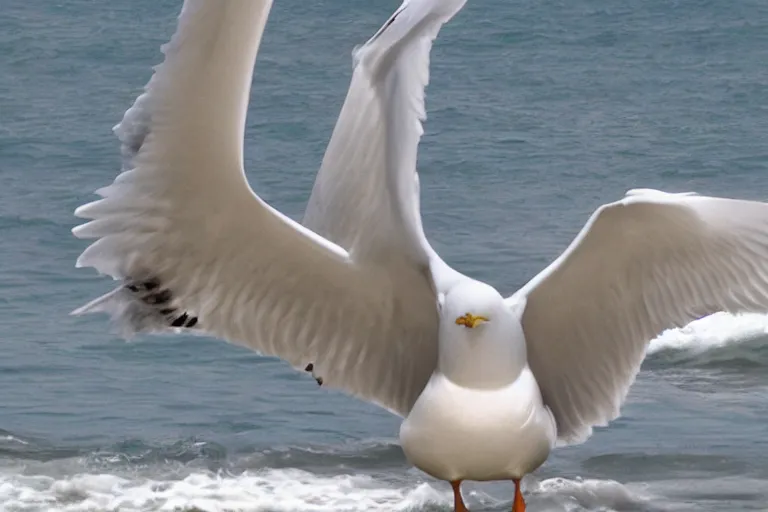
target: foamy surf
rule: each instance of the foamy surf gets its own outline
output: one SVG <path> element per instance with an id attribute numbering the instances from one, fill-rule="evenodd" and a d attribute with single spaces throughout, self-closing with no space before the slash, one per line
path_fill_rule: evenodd
<path id="1" fill-rule="evenodd" d="M 757 314 L 732 315 L 725 313 L 717 313 L 691 323 L 680 329 L 672 329 L 665 331 L 648 345 L 647 354 L 650 360 L 673 362 L 686 362 L 694 364 L 708 364 L 738 360 L 746 360 L 755 364 L 768 365 L 768 316 Z"/>
<path id="2" fill-rule="evenodd" d="M 58 479 L 46 476 L 3 475 L 0 479 L 0 508 L 3 512 L 62 511 L 70 512 L 113 511 L 135 512 L 192 510 L 209 512 L 240 511 L 266 511 L 283 512 L 294 511 L 325 512 L 388 511 L 423 510 L 431 505 L 441 506 L 447 503 L 447 496 L 425 483 L 402 487 L 393 486 L 369 476 L 342 475 L 331 477 L 318 476 L 298 469 L 283 469 L 231 475 L 195 473 L 177 480 L 134 478 L 108 474 L 82 474 Z"/>
<path id="3" fill-rule="evenodd" d="M 13 474 L 0 475 L 0 512 L 23 512 L 50 511 L 75 512 L 118 511 L 133 512 L 167 511 L 242 512 L 346 512 L 423 511 L 452 510 L 452 497 L 445 484 L 420 481 L 408 484 L 386 480 L 367 475 L 322 476 L 298 469 L 267 469 L 257 472 L 246 472 L 239 475 L 196 473 L 177 479 L 140 478 L 110 474 L 81 474 L 59 478 Z M 524 486 L 531 505 L 553 511 L 601 510 L 624 510 L 637 507 L 644 500 L 617 482 L 597 480 L 571 480 L 556 478 L 539 482 L 530 481 Z M 512 501 L 496 498 L 485 492 L 469 489 L 465 491 L 468 506 L 477 511 L 507 510 Z"/>

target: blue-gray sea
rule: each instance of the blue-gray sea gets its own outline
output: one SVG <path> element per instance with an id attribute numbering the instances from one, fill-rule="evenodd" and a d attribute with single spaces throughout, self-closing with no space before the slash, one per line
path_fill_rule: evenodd
<path id="1" fill-rule="evenodd" d="M 111 129 L 146 83 L 174 26 L 180 0 L 1 0 L 0 21 L 0 511 L 78 511 L 223 510 L 324 511 L 451 510 L 450 488 L 410 467 L 397 444 L 398 417 L 325 388 L 280 362 L 212 339 L 193 337 L 142 337 L 127 343 L 117 337 L 104 317 L 71 318 L 69 311 L 113 286 L 89 270 L 75 270 L 74 261 L 86 244 L 71 235 L 74 207 L 93 199 L 92 191 L 110 182 L 119 170 L 119 148 Z M 426 131 L 420 151 L 424 225 L 433 246 L 450 264 L 509 293 L 532 277 L 567 246 L 595 208 L 638 186 L 757 199 L 768 199 L 768 3 L 763 0 L 568 0 L 470 0 L 466 8 L 443 29 L 433 51 Z M 542 468 L 523 482 L 530 510 L 768 511 L 768 318 L 760 316 L 733 317 L 719 314 L 653 340 L 621 418 L 582 445 L 557 450 Z M 246 137 L 246 163 L 252 186 L 271 204 L 299 220 L 344 97 L 352 69 L 351 51 L 376 31 L 400 2 L 396 0 L 275 0 L 256 70 Z M 511 484 L 466 484 L 467 501 L 474 511 L 499 511 L 511 508 Z"/>

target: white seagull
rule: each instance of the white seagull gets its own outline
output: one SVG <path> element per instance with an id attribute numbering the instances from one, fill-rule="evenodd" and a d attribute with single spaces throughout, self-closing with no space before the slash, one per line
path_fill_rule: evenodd
<path id="1" fill-rule="evenodd" d="M 451 270 L 430 247 L 421 228 L 416 163 L 432 43 L 441 27 L 462 8 L 466 0 L 407 0 L 366 44 L 356 50 L 350 87 L 319 172 L 302 226 L 263 202 L 249 186 L 243 170 L 244 127 L 254 64 L 272 0 L 185 0 L 174 36 L 164 48 L 165 59 L 115 130 L 121 141 L 125 167 L 112 184 L 96 192 L 103 198 L 77 208 L 76 216 L 92 220 L 72 230 L 77 237 L 97 239 L 76 261 L 121 281 L 119 288 L 72 313 L 107 311 L 127 335 L 144 332 L 200 332 L 282 358 L 295 367 L 312 371 L 318 381 L 379 405 L 403 417 L 399 440 L 409 461 L 428 474 L 453 484 L 456 511 L 466 510 L 459 491 L 462 480 L 514 480 L 514 512 L 525 510 L 519 480 L 542 464 L 555 445 L 583 442 L 595 427 L 615 419 L 643 359 L 647 342 L 662 331 L 718 311 L 768 312 L 768 203 L 634 189 L 620 200 L 599 207 L 563 254 L 519 291 L 506 298 L 489 285 Z"/>

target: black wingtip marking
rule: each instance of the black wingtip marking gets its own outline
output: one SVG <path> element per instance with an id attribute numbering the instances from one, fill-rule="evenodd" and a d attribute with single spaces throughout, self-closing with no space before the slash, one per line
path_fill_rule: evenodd
<path id="1" fill-rule="evenodd" d="M 159 287 L 161 285 L 160 284 L 159 280 L 155 279 L 150 279 L 142 283 L 145 289 L 149 291 L 153 290 Z"/>
<path id="2" fill-rule="evenodd" d="M 307 372 L 314 372 L 314 364 L 312 363 L 308 363 L 310 364 L 307 364 L 304 370 Z M 321 377 L 315 376 L 313 373 L 313 376 L 316 381 L 318 385 L 322 386 L 323 382 L 323 378 Z"/>
<path id="3" fill-rule="evenodd" d="M 401 6 L 401 8 L 396 11 L 378 31 L 374 35 L 371 39 L 371 42 L 379 38 L 394 22 L 399 15 L 405 10 L 405 6 Z"/>
<path id="4" fill-rule="evenodd" d="M 198 317 L 190 317 L 186 312 L 173 321 L 171 325 L 174 327 L 178 327 L 191 328 L 198 324 Z"/>
<path id="5" fill-rule="evenodd" d="M 154 290 L 160 287 L 161 283 L 157 278 L 151 278 L 146 280 L 137 282 L 130 279 L 126 280 L 129 282 L 124 286 L 130 291 L 135 293 L 142 292 L 146 292 Z"/>
<path id="6" fill-rule="evenodd" d="M 148 304 L 153 305 L 162 305 L 167 303 L 172 300 L 173 296 L 170 290 L 166 289 L 158 292 L 147 295 L 143 300 Z"/>
<path id="7" fill-rule="evenodd" d="M 138 295 L 138 299 L 149 306 L 158 306 L 157 312 L 164 317 L 171 317 L 178 309 L 168 304 L 173 301 L 174 295 L 169 288 L 163 289 L 161 281 L 156 276 L 148 279 L 140 281 L 136 281 L 128 279 L 124 287 L 131 292 Z M 193 317 L 185 312 L 174 318 L 168 318 L 169 326 L 176 328 L 191 328 L 198 324 L 198 317 Z"/>
<path id="8" fill-rule="evenodd" d="M 400 13 L 401 12 L 399 9 L 398 11 L 394 13 L 392 17 L 386 22 L 381 31 L 383 32 L 385 30 L 394 22 Z"/>
<path id="9" fill-rule="evenodd" d="M 182 327 L 189 318 L 186 312 L 172 322 L 171 325 L 173 327 Z"/>

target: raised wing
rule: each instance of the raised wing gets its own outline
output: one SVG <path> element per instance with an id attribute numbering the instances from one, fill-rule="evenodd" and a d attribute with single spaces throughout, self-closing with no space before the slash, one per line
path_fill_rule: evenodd
<path id="1" fill-rule="evenodd" d="M 648 342 L 664 330 L 681 326 L 715 312 L 768 312 L 768 204 L 686 194 L 672 194 L 646 189 L 629 191 L 623 200 L 599 207 L 567 250 L 553 263 L 508 300 L 512 305 L 527 299 L 522 322 L 527 342 L 529 363 L 539 383 L 545 401 L 556 417 L 559 439 L 569 444 L 589 438 L 593 426 L 603 426 L 616 417 L 643 359 Z"/>
<path id="2" fill-rule="evenodd" d="M 374 36 L 354 53 L 355 66 L 349 90 L 317 177 L 303 221 L 304 225 L 357 254 L 385 254 L 392 249 L 412 248 L 415 257 L 440 262 L 425 239 L 420 218 L 416 169 L 418 145 L 423 132 L 422 122 L 425 118 L 424 94 L 429 78 L 429 61 L 432 44 L 442 26 L 462 8 L 466 0 L 406 0 Z"/>
<path id="3" fill-rule="evenodd" d="M 405 415 L 436 366 L 437 312 L 426 263 L 405 256 L 382 259 L 351 258 L 346 251 L 272 209 L 252 192 L 244 175 L 242 147 L 246 113 L 255 58 L 271 4 L 271 0 L 185 0 L 176 33 L 164 48 L 165 60 L 115 131 L 123 142 L 124 167 L 114 183 L 97 192 L 104 198 L 76 209 L 76 215 L 93 220 L 72 230 L 77 237 L 98 239 L 78 258 L 78 266 L 90 266 L 123 282 L 120 287 L 75 312 L 109 312 L 126 334 L 193 329 L 282 358 L 301 370 L 311 363 L 326 383 Z"/>

